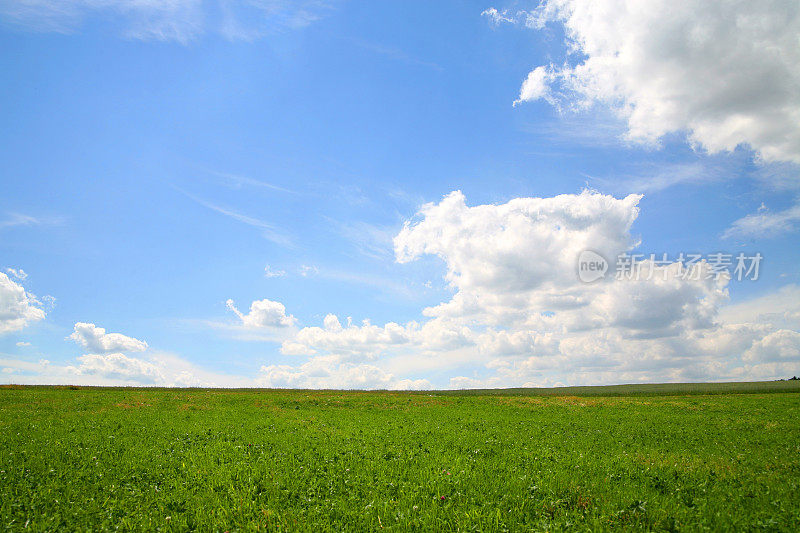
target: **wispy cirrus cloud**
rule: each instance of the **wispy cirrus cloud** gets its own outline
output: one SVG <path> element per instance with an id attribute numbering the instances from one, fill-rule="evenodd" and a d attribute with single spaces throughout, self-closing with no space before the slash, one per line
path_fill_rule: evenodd
<path id="1" fill-rule="evenodd" d="M 388 58 L 392 60 L 412 66 L 418 66 L 439 71 L 444 70 L 441 66 L 434 62 L 418 58 L 411 55 L 399 48 L 357 39 L 347 39 L 353 44 L 363 49 Z"/>
<path id="2" fill-rule="evenodd" d="M 591 185 L 606 189 L 621 192 L 649 193 L 658 192 L 678 185 L 699 185 L 715 183 L 720 183 L 726 180 L 732 180 L 743 175 L 740 158 L 726 157 L 722 158 L 710 156 L 692 162 L 670 163 L 651 163 L 635 165 L 630 172 L 623 172 L 610 178 L 605 177 L 589 176 Z"/>
<path id="3" fill-rule="evenodd" d="M 4 220 L 0 220 L 0 229 L 8 228 L 18 226 L 26 226 L 37 225 L 41 223 L 40 220 L 32 216 L 16 213 L 10 213 Z"/>
<path id="4" fill-rule="evenodd" d="M 21 213 L 13 212 L 8 212 L 3 219 L 0 219 L 0 230 L 16 227 L 47 225 L 61 224 L 62 219 L 55 217 L 39 217 Z"/>
<path id="5" fill-rule="evenodd" d="M 394 276 L 377 274 L 366 272 L 332 269 L 327 268 L 319 269 L 315 268 L 314 275 L 327 280 L 332 280 L 340 283 L 370 287 L 391 295 L 395 298 L 401 297 L 407 300 L 419 300 L 423 291 L 424 285 L 408 279 L 398 279 Z M 300 274 L 305 276 L 308 274 Z"/>
<path id="6" fill-rule="evenodd" d="M 271 183 L 246 176 L 235 174 L 208 170 L 209 173 L 221 179 L 225 185 L 235 189 L 239 189 L 246 186 L 273 190 L 288 193 L 295 193 L 295 191 Z"/>
<path id="7" fill-rule="evenodd" d="M 784 210 L 775 212 L 770 211 L 763 203 L 757 212 L 750 214 L 735 221 L 723 234 L 723 238 L 741 237 L 760 238 L 767 238 L 774 237 L 780 234 L 796 231 L 800 222 L 800 201 L 794 205 Z"/>
<path id="8" fill-rule="evenodd" d="M 193 195 L 177 187 L 173 187 L 178 191 L 195 202 L 211 210 L 244 224 L 250 226 L 260 229 L 265 238 L 277 244 L 289 247 L 293 246 L 293 241 L 286 235 L 279 231 L 276 226 L 258 218 L 243 214 L 226 207 L 215 204 Z"/>
<path id="9" fill-rule="evenodd" d="M 329 225 L 338 234 L 346 239 L 359 254 L 372 259 L 381 260 L 391 259 L 393 255 L 392 239 L 397 231 L 397 227 L 389 226 L 381 226 L 361 221 L 351 221 L 345 222 L 326 217 Z"/>
<path id="10" fill-rule="evenodd" d="M 321 0 L 219 0 L 213 1 L 191 0 L 0 0 L 0 21 L 29 31 L 67 33 L 77 32 L 91 20 L 106 24 L 126 38 L 145 40 L 171 41 L 186 44 L 208 34 L 216 34 L 233 41 L 253 41 L 268 35 L 305 27 L 324 17 L 331 9 L 331 4 Z"/>

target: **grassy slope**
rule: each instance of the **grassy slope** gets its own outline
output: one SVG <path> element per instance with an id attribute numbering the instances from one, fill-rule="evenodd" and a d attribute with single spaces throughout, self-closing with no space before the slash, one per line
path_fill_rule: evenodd
<path id="1" fill-rule="evenodd" d="M 663 386 L 605 389 L 604 397 L 574 388 L 569 396 L 546 396 L 550 392 L 422 393 L 315 391 L 251 391 L 120 389 L 8 388 L 0 390 L 0 528 L 65 529 L 251 529 L 354 530 L 397 529 L 487 530 L 632 529 L 741 529 L 794 530 L 800 518 L 800 394 L 758 390 L 762 385 L 738 385 L 753 394 L 722 394 L 721 385 L 692 385 L 691 395 L 664 396 Z M 765 386 L 797 388 L 796 381 Z M 650 396 L 610 396 L 627 392 Z"/>

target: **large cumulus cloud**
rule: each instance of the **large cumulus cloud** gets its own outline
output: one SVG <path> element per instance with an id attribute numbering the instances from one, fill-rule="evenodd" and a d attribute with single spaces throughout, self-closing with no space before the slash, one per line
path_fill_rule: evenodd
<path id="1" fill-rule="evenodd" d="M 768 307 L 783 317 L 797 317 L 798 300 L 780 293 L 773 302 L 727 307 L 729 276 L 715 274 L 705 261 L 690 267 L 678 262 L 662 264 L 643 261 L 639 277 L 618 279 L 613 271 L 595 283 L 582 283 L 577 274 L 577 260 L 582 250 L 590 249 L 613 261 L 619 253 L 635 251 L 639 243 L 630 233 L 638 213 L 639 195 L 620 198 L 588 192 L 551 198 L 516 198 L 504 204 L 469 206 L 462 192 L 452 192 L 437 203 L 425 204 L 394 238 L 397 260 L 403 264 L 429 254 L 440 258 L 446 266 L 446 279 L 455 292 L 449 300 L 422 310 L 426 320 L 376 325 L 366 321 L 358 325 L 329 314 L 320 326 L 305 327 L 283 342 L 282 353 L 306 362 L 263 367 L 266 383 L 285 386 L 330 386 L 338 380 L 346 386 L 387 387 L 391 378 L 378 378 L 387 368 L 414 374 L 434 370 L 445 372 L 466 364 L 483 367 L 478 376 L 454 375 L 450 386 L 499 386 L 721 379 L 741 379 L 746 376 L 773 377 L 792 370 L 800 343 L 800 336 L 784 322 L 765 320 L 762 313 L 748 313 Z"/>
<path id="2" fill-rule="evenodd" d="M 800 3 L 793 0 L 695 0 L 684 2 L 657 0 L 642 2 L 623 0 L 545 0 L 536 10 L 511 14 L 492 9 L 483 12 L 494 23 L 519 22 L 538 29 L 549 23 L 561 24 L 566 32 L 569 58 L 564 64 L 541 65 L 533 69 L 523 82 L 517 103 L 542 98 L 562 108 L 584 108 L 596 102 L 613 107 L 627 122 L 629 139 L 652 143 L 669 132 L 686 131 L 693 143 L 711 152 L 735 149 L 739 144 L 751 147 L 765 161 L 800 161 Z"/>
<path id="3" fill-rule="evenodd" d="M 75 324 L 73 333 L 68 338 L 72 340 L 93 353 L 130 352 L 138 352 L 146 350 L 148 346 L 146 342 L 118 333 L 107 333 L 105 328 L 99 327 L 92 323 L 87 323 L 79 322 Z"/>
<path id="4" fill-rule="evenodd" d="M 45 319 L 45 312 L 41 303 L 35 296 L 25 290 L 22 285 L 12 280 L 4 273 L 0 271 L 0 334 L 18 331 L 33 322 Z"/>

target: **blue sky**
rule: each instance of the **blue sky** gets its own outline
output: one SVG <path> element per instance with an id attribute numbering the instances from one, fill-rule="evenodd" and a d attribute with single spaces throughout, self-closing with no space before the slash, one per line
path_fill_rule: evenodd
<path id="1" fill-rule="evenodd" d="M 64 3 L 71 8 L 59 11 L 49 2 L 0 3 L 0 177 L 0 268 L 24 270 L 26 277 L 8 273 L 8 288 L 23 287 L 31 308 L 43 309 L 45 318 L 30 315 L 0 331 L 1 380 L 8 382 L 56 382 L 185 384 L 173 375 L 185 367 L 191 384 L 259 384 L 273 386 L 416 387 L 544 385 L 653 380 L 780 378 L 798 368 L 797 309 L 776 307 L 798 288 L 798 150 L 786 133 L 748 125 L 729 147 L 712 132 L 725 121 L 671 111 L 665 133 L 644 120 L 655 139 L 628 138 L 635 120 L 611 99 L 587 98 L 560 69 L 585 64 L 603 53 L 588 47 L 571 54 L 564 40 L 600 31 L 563 12 L 537 26 L 524 17 L 537 7 L 470 2 L 320 3 L 237 8 L 225 16 L 225 4 L 185 2 L 187 8 L 166 12 L 153 7 L 111 9 L 89 1 Z M 707 323 L 660 336 L 653 354 L 672 346 L 670 363 L 660 354 L 632 369 L 627 355 L 643 348 L 617 345 L 602 349 L 597 361 L 564 372 L 563 361 L 575 361 L 564 349 L 539 354 L 522 347 L 500 355 L 467 340 L 456 349 L 404 340 L 401 346 L 359 337 L 363 318 L 378 326 L 445 319 L 422 311 L 464 293 L 493 298 L 506 282 L 469 286 L 470 270 L 506 257 L 491 253 L 468 264 L 455 258 L 461 240 L 398 263 L 394 240 L 405 226 L 427 220 L 419 208 L 461 190 L 468 206 L 501 206 L 515 199 L 579 195 L 586 189 L 621 200 L 631 193 L 643 193 L 633 227 L 615 229 L 642 253 L 760 252 L 764 257 L 759 280 L 728 283 L 723 301 L 709 293 L 691 293 L 715 308 Z M 722 332 L 727 310 L 742 311 L 748 302 L 759 302 L 787 319 L 780 325 L 758 316 L 735 323 L 751 324 L 750 344 L 692 355 L 697 339 Z M 545 335 L 543 328 L 487 312 L 482 319 L 447 316 L 449 328 Z M 80 322 L 147 342 L 147 350 L 69 340 Z M 266 300 L 284 305 L 286 323 L 242 320 L 225 303 L 230 299 L 246 316 L 252 302 Z M 354 319 L 356 341 L 325 337 L 324 318 L 330 314 Z M 527 75 L 540 65 L 550 65 L 549 87 L 521 97 Z M 633 343 L 653 333 L 625 330 L 612 321 L 593 334 Z M 734 99 L 708 116 L 731 115 L 769 121 L 767 110 L 739 109 Z M 699 82 L 697 92 L 760 92 L 732 77 L 715 88 Z M 798 103 L 797 88 L 773 95 L 769 112 Z M 628 103 L 646 109 L 662 93 L 623 92 Z M 304 327 L 320 327 L 322 338 L 296 337 Z M 552 331 L 587 331 L 570 320 Z M 631 83 L 642 71 L 613 71 Z M 422 354 L 442 362 L 426 366 L 415 359 Z M 433 241 L 449 229 L 431 227 Z M 577 291 L 555 282 L 548 290 Z M 703 62 L 692 53 L 677 60 Z M 580 340 L 600 347 L 598 337 Z M 686 101 L 688 109 L 709 103 Z M 535 313 L 553 311 L 537 303 Z M 702 11 L 692 21 L 702 27 Z"/>

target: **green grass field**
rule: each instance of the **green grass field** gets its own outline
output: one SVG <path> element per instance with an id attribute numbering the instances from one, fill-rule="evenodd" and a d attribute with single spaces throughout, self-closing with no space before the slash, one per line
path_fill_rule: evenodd
<path id="1" fill-rule="evenodd" d="M 128 389 L 25 387 L 0 387 L 0 528 L 11 530 L 251 530 L 358 531 L 399 530 L 487 531 L 644 529 L 651 530 L 799 530 L 800 520 L 800 381 L 753 384 L 662 385 L 564 389 L 412 393 L 327 391 Z"/>

